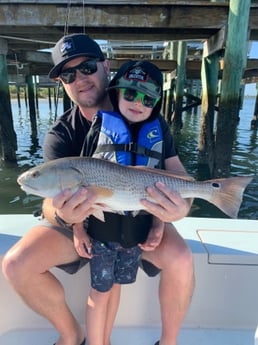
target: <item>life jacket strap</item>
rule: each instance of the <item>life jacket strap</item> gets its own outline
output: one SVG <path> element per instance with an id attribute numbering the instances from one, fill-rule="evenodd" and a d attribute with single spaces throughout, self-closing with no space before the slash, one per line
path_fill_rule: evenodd
<path id="1" fill-rule="evenodd" d="M 111 152 L 113 151 L 118 152 L 116 151 L 130 152 L 144 156 L 151 157 L 149 158 L 154 158 L 160 161 L 162 158 L 162 153 L 161 153 L 157 151 L 151 150 L 134 142 L 129 142 L 131 143 L 123 144 L 103 144 L 99 145 L 95 151 L 96 154 L 106 152 Z"/>

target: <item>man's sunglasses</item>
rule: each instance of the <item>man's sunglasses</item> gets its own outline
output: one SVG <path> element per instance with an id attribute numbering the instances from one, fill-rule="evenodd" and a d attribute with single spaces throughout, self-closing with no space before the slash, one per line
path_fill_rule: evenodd
<path id="1" fill-rule="evenodd" d="M 85 75 L 90 75 L 96 72 L 97 70 L 97 60 L 86 60 L 88 61 L 84 61 L 78 65 L 73 67 L 68 68 L 64 70 L 60 73 L 59 77 L 65 84 L 69 84 L 75 81 L 76 77 L 76 73 L 77 69 L 81 73 Z"/>
<path id="2" fill-rule="evenodd" d="M 121 88 L 122 95 L 125 100 L 129 102 L 133 102 L 140 98 L 142 103 L 145 107 L 152 108 L 154 108 L 158 101 L 159 101 L 160 97 L 156 98 L 153 98 L 143 93 L 133 89 L 127 88 Z"/>

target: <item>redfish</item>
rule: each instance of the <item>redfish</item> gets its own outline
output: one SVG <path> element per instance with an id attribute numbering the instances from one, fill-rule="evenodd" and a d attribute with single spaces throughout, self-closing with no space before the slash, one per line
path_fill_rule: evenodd
<path id="1" fill-rule="evenodd" d="M 146 190 L 147 186 L 154 186 L 156 182 L 160 181 L 172 189 L 180 194 L 182 198 L 201 198 L 213 204 L 230 217 L 236 218 L 241 204 L 244 190 L 248 184 L 252 180 L 252 176 L 240 176 L 202 181 L 194 181 L 188 177 L 174 175 L 167 171 L 143 167 L 124 166 L 105 160 L 86 157 L 66 157 L 47 162 L 32 168 L 20 175 L 17 181 L 25 192 L 43 197 L 53 197 L 63 190 L 68 188 L 75 192 L 81 187 L 87 187 L 93 189 L 97 193 L 96 209 L 102 209 L 110 212 L 129 211 L 137 212 L 145 209 L 141 203 L 141 199 L 146 199 L 154 202 L 148 194 Z"/>

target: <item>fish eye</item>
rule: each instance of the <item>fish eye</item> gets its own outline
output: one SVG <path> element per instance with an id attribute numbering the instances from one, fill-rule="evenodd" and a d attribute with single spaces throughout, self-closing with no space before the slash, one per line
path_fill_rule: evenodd
<path id="1" fill-rule="evenodd" d="M 30 175 L 34 178 L 36 178 L 40 176 L 40 172 L 37 170 L 35 171 Z"/>
<path id="2" fill-rule="evenodd" d="M 216 188 L 220 188 L 220 184 L 217 182 L 213 182 L 212 185 L 212 187 Z"/>

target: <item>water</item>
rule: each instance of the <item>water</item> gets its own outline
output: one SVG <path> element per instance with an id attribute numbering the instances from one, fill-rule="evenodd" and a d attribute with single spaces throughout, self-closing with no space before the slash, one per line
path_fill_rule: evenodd
<path id="1" fill-rule="evenodd" d="M 240 113 L 240 120 L 238 125 L 236 138 L 233 149 L 231 168 L 231 175 L 250 175 L 255 176 L 253 180 L 247 187 L 244 193 L 243 200 L 238 217 L 245 219 L 258 219 L 258 176 L 257 172 L 258 168 L 258 132 L 250 129 L 250 124 L 253 114 L 255 102 L 255 97 L 246 97 L 243 104 L 243 108 Z M 184 114 L 184 126 L 182 131 L 176 139 L 178 145 L 180 157 L 188 172 L 198 180 L 203 179 L 208 175 L 207 172 L 199 171 L 197 162 L 198 154 L 198 135 L 199 137 L 200 116 Z M 198 217 L 226 217 L 223 213 L 214 206 L 200 199 L 195 199 L 190 215 Z"/>
<path id="2" fill-rule="evenodd" d="M 32 140 L 30 133 L 30 124 L 29 115 L 24 104 L 22 104 L 22 108 L 19 112 L 17 101 L 13 100 L 12 106 L 15 130 L 17 134 L 18 143 L 17 160 L 17 164 L 13 164 L 2 162 L 0 164 L 0 214 L 32 213 L 40 209 L 42 199 L 38 197 L 30 195 L 26 195 L 19 187 L 16 182 L 17 176 L 25 170 L 42 162 L 42 147 L 44 136 L 54 119 L 54 114 L 49 111 L 48 100 L 40 100 L 38 118 L 38 139 Z M 237 136 L 234 144 L 231 169 L 231 175 L 254 175 L 255 177 L 245 190 L 243 201 L 239 214 L 239 218 L 248 219 L 258 219 L 258 178 L 257 174 L 258 152 L 258 131 L 250 131 L 250 123 L 253 113 L 255 101 L 254 97 L 244 99 L 243 109 L 240 114 L 240 120 L 237 131 Z M 181 134 L 176 137 L 177 145 L 180 153 L 180 157 L 188 171 L 195 178 L 200 179 L 200 175 L 205 176 L 205 172 L 199 171 L 197 163 L 199 126 L 199 115 L 194 115 L 184 114 L 183 120 L 184 126 Z M 214 206 L 200 199 L 196 199 L 193 205 L 190 215 L 196 217 L 226 217 L 223 213 Z M 58 112 L 61 115 L 61 105 Z"/>
<path id="3" fill-rule="evenodd" d="M 42 146 L 45 135 L 54 120 L 54 113 L 49 112 L 49 105 L 48 100 L 42 99 L 39 102 L 39 112 L 37 115 L 38 131 L 38 135 L 36 139 L 31 137 L 30 119 L 29 114 L 23 101 L 19 111 L 17 100 L 12 100 L 12 108 L 15 131 L 16 131 L 18 144 L 17 159 L 17 164 L 2 162 L 0 164 L 0 193 L 1 197 L 0 204 L 0 214 L 32 213 L 40 209 L 42 200 L 40 197 L 29 195 L 27 195 L 21 190 L 16 181 L 19 174 L 33 166 L 43 162 L 42 155 Z M 61 106 L 59 112 L 61 115 Z"/>

